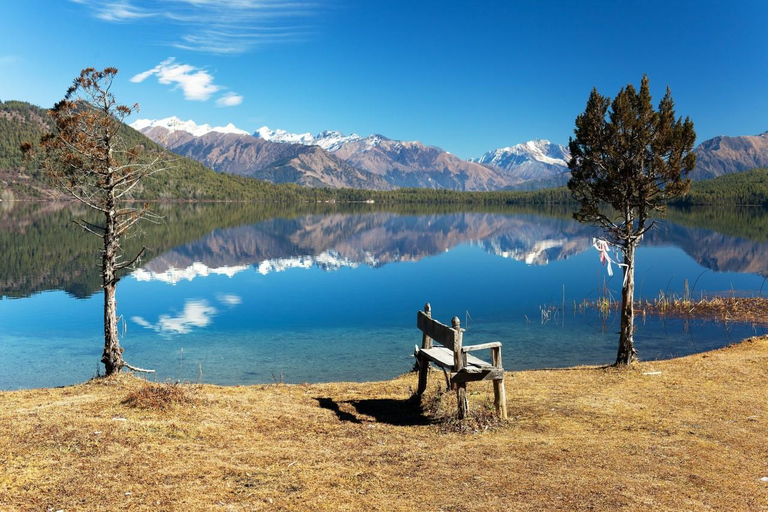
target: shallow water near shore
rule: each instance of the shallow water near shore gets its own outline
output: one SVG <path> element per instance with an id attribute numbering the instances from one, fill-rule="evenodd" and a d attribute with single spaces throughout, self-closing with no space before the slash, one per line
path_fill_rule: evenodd
<path id="1" fill-rule="evenodd" d="M 149 250 L 139 269 L 121 279 L 117 294 L 126 360 L 136 366 L 157 369 L 156 379 L 189 380 L 228 385 L 279 382 L 361 381 L 387 379 L 411 370 L 413 347 L 422 340 L 415 326 L 415 312 L 429 300 L 434 317 L 448 324 L 453 315 L 461 318 L 467 344 L 502 340 L 504 365 L 508 370 L 610 363 L 615 359 L 618 325 L 615 314 L 603 319 L 595 310 L 579 311 L 581 302 L 604 296 L 620 298 L 620 269 L 610 278 L 590 243 L 599 230 L 570 221 L 565 211 L 518 209 L 484 211 L 378 211 L 370 206 L 283 211 L 238 204 L 228 205 L 162 207 L 165 223 L 145 227 L 144 238 L 126 241 L 126 252 L 146 245 Z M 7 247 L 0 313 L 0 389 L 68 385 L 96 375 L 102 344 L 102 297 L 98 289 L 98 247 L 67 221 L 83 211 L 39 206 L 3 212 L 0 235 Z M 734 212 L 728 219 L 748 219 L 746 226 L 701 214 L 677 213 L 646 238 L 637 253 L 636 299 L 688 294 L 693 300 L 710 295 L 760 295 L 767 273 L 764 211 Z M 713 349 L 765 331 L 752 325 L 652 317 L 637 318 L 636 344 L 642 359 L 668 358 Z"/>

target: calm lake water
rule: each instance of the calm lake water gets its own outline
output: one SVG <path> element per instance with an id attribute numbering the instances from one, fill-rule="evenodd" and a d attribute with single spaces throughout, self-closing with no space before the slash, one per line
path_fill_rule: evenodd
<path id="1" fill-rule="evenodd" d="M 590 242 L 600 231 L 569 220 L 567 211 L 509 209 L 490 212 L 418 209 L 378 212 L 373 205 L 295 209 L 238 204 L 157 206 L 162 222 L 144 224 L 143 235 L 124 242 L 127 252 L 149 248 L 139 268 L 122 278 L 117 290 L 126 360 L 134 365 L 158 370 L 157 380 L 180 379 L 230 385 L 236 384 L 386 379 L 410 371 L 414 346 L 422 339 L 415 326 L 415 312 L 429 300 L 435 317 L 448 324 L 455 314 L 466 328 L 466 344 L 502 340 L 505 368 L 511 370 L 614 362 L 619 319 L 575 311 L 573 305 L 597 298 L 602 288 L 620 298 L 620 272 L 609 278 Z M 96 375 L 103 341 L 97 242 L 69 222 L 88 213 L 65 205 L 7 205 L 0 212 L 0 389 L 68 385 Z M 763 210 L 704 210 L 671 213 L 661 227 L 647 235 L 637 254 L 637 298 L 682 295 L 686 281 L 694 298 L 717 295 L 759 295 L 768 275 L 768 217 Z M 765 330 L 751 325 L 649 318 L 637 320 L 636 344 L 642 360 L 667 358 L 716 348 Z"/>

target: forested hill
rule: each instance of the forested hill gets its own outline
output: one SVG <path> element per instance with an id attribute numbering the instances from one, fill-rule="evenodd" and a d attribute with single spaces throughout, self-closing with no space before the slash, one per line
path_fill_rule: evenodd
<path id="1" fill-rule="evenodd" d="M 19 148 L 22 142 L 27 141 L 38 140 L 43 132 L 50 129 L 50 119 L 46 110 L 23 102 L 15 101 L 0 102 L 0 169 L 10 169 L 23 167 L 22 155 Z"/>
<path id="2" fill-rule="evenodd" d="M 712 205 L 716 204 L 731 205 L 748 205 L 768 207 L 768 168 L 757 168 L 748 171 L 729 174 L 708 180 L 693 182 L 689 193 L 684 197 L 673 202 L 676 206 L 689 205 Z"/>
<path id="3" fill-rule="evenodd" d="M 276 185 L 259 180 L 218 173 L 197 162 L 172 153 L 162 148 L 143 135 L 126 125 L 122 135 L 128 147 L 143 146 L 151 153 L 163 153 L 170 169 L 144 181 L 136 190 L 135 196 L 140 199 L 211 200 L 319 201 L 332 199 L 336 196 L 321 189 L 309 189 L 294 185 Z M 0 199 L 37 199 L 65 197 L 47 182 L 44 175 L 34 162 L 24 162 L 20 148 L 21 143 L 25 141 L 36 143 L 43 134 L 51 130 L 51 121 L 46 110 L 25 102 L 15 101 L 0 102 Z"/>

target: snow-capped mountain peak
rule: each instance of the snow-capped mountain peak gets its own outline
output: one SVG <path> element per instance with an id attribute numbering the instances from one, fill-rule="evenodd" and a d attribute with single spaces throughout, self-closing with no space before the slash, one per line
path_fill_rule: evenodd
<path id="1" fill-rule="evenodd" d="M 213 127 L 207 124 L 198 125 L 192 120 L 183 121 L 176 116 L 172 116 L 167 118 L 158 120 L 143 119 L 139 119 L 130 124 L 131 127 L 139 131 L 149 128 L 161 127 L 166 129 L 170 132 L 181 131 L 187 132 L 197 137 L 213 132 L 231 134 L 247 135 L 250 133 L 240 129 L 230 123 L 225 126 Z"/>
<path id="2" fill-rule="evenodd" d="M 326 130 L 314 136 L 310 133 L 297 134 L 288 132 L 281 129 L 272 130 L 265 126 L 258 129 L 253 135 L 256 137 L 273 142 L 298 144 L 318 146 L 328 151 L 333 152 L 337 150 L 343 145 L 349 142 L 360 140 L 363 138 L 355 133 L 345 137 L 341 132 L 332 130 Z"/>
<path id="3" fill-rule="evenodd" d="M 471 161 L 500 169 L 508 176 L 523 182 L 539 181 L 544 183 L 548 186 L 559 186 L 564 184 L 570 176 L 567 165 L 571 155 L 566 146 L 555 144 L 545 139 L 536 139 L 523 143 L 490 151 L 479 158 L 473 159 Z"/>
<path id="4" fill-rule="evenodd" d="M 363 139 L 360 135 L 354 133 L 348 136 L 344 136 L 341 132 L 332 130 L 326 130 L 317 135 L 313 144 L 319 146 L 325 150 L 333 152 L 339 149 L 343 145 L 347 143 Z"/>
<path id="5" fill-rule="evenodd" d="M 536 139 L 530 141 L 512 146 L 489 151 L 479 158 L 471 160 L 478 163 L 495 165 L 497 167 L 504 169 L 514 165 L 518 165 L 525 161 L 535 161 L 544 164 L 565 167 L 570 159 L 570 154 L 567 148 L 561 145 L 551 143 L 548 139 Z"/>
<path id="6" fill-rule="evenodd" d="M 263 126 L 253 133 L 253 136 L 269 141 L 274 142 L 300 144 L 311 145 L 314 140 L 314 138 L 311 133 L 296 134 L 280 129 L 273 130 L 266 126 Z"/>

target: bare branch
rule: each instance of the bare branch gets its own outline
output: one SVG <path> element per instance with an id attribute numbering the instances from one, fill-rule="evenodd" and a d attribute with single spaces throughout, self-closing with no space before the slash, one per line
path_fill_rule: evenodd
<path id="1" fill-rule="evenodd" d="M 84 221 L 72 220 L 73 223 L 77 225 L 81 228 L 90 233 L 98 237 L 103 239 L 104 238 L 104 234 L 102 233 L 98 233 L 90 228 Z"/>
<path id="2" fill-rule="evenodd" d="M 122 270 L 133 265 L 136 261 L 140 260 L 139 259 L 145 251 L 147 247 L 142 247 L 142 248 L 136 256 L 129 262 L 115 266 L 117 271 Z"/>
<path id="3" fill-rule="evenodd" d="M 135 372 L 148 373 L 155 373 L 156 371 L 152 369 L 145 369 L 133 366 L 128 363 L 124 360 L 122 362 L 124 367 L 129 369 L 130 370 Z"/>

